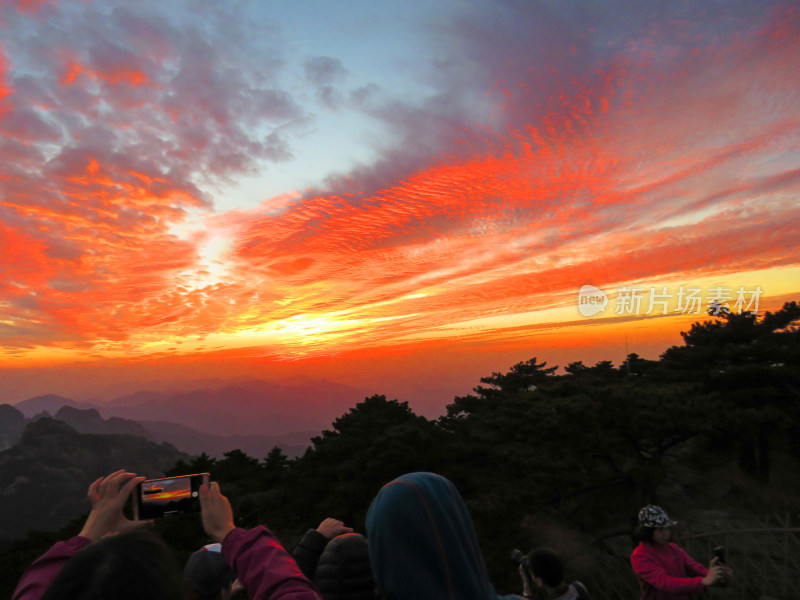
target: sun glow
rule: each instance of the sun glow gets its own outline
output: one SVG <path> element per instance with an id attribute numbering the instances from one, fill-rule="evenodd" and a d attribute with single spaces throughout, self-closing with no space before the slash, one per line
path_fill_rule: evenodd
<path id="1" fill-rule="evenodd" d="M 235 278 L 234 271 L 231 260 L 234 243 L 231 232 L 226 227 L 209 227 L 208 220 L 208 214 L 196 213 L 186 220 L 172 226 L 170 232 L 179 239 L 193 244 L 195 249 L 195 259 L 191 267 L 176 274 L 176 280 L 185 290 L 190 291 L 212 287 L 218 284 L 227 282 Z"/>

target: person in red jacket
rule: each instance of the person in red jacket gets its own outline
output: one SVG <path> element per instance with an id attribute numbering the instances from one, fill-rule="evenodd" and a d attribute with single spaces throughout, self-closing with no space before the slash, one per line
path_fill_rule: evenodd
<path id="1" fill-rule="evenodd" d="M 631 555 L 631 563 L 639 581 L 641 592 L 641 600 L 690 600 L 690 594 L 703 592 L 707 587 L 724 584 L 732 575 L 730 568 L 719 563 L 719 559 L 715 557 L 707 568 L 693 559 L 675 543 L 671 542 L 671 528 L 678 523 L 670 520 L 666 512 L 660 506 L 648 505 L 639 510 L 637 532 L 640 543 Z"/>
<path id="2" fill-rule="evenodd" d="M 89 486 L 88 496 L 92 509 L 79 535 L 56 544 L 29 567 L 21 578 L 13 595 L 13 600 L 99 600 L 108 598 L 154 600 L 183 600 L 185 596 L 180 569 L 165 544 L 154 534 L 143 530 L 150 522 L 128 520 L 122 511 L 132 490 L 145 478 L 120 470 L 96 481 Z M 262 526 L 247 530 L 235 527 L 230 504 L 215 481 L 209 486 L 200 486 L 199 493 L 203 528 L 212 539 L 221 544 L 221 552 L 245 588 L 251 600 L 320 600 L 317 590 L 302 573 L 292 558 L 271 532 Z"/>

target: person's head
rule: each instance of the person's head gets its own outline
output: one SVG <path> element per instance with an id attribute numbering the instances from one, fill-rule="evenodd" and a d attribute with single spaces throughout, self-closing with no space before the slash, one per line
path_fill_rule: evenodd
<path id="1" fill-rule="evenodd" d="M 532 550 L 528 557 L 529 569 L 535 583 L 540 587 L 546 587 L 552 589 L 556 588 L 563 582 L 563 563 L 556 553 L 548 549 L 542 548 Z"/>
<path id="2" fill-rule="evenodd" d="M 420 600 L 448 598 L 463 600 L 493 599 L 497 596 L 490 582 L 471 518 L 461 497 L 454 485 L 447 479 L 437 474 L 420 472 L 404 475 L 383 486 L 371 503 L 366 520 L 370 559 L 375 578 L 383 595 L 393 600 Z"/>
<path id="3" fill-rule="evenodd" d="M 84 548 L 75 554 L 53 580 L 41 600 L 102 600 L 112 598 L 119 600 L 139 600 L 146 597 L 150 600 L 183 600 L 184 590 L 179 567 L 169 549 L 159 537 L 148 531 L 136 531 L 106 537 Z"/>
<path id="4" fill-rule="evenodd" d="M 669 543 L 671 536 L 671 528 L 678 523 L 670 520 L 666 512 L 661 507 L 653 505 L 647 505 L 640 510 L 638 516 L 638 523 L 636 531 L 636 537 L 638 541 L 661 545 L 665 545 Z"/>
<path id="5" fill-rule="evenodd" d="M 365 537 L 357 533 L 345 533 L 330 540 L 321 554 L 313 578 L 322 595 L 323 600 L 376 600 L 376 584 L 372 572 L 369 555 L 369 545 Z"/>
<path id="6" fill-rule="evenodd" d="M 209 544 L 193 553 L 189 558 L 184 568 L 184 578 L 188 584 L 191 591 L 190 595 L 197 600 L 226 600 L 230 597 L 235 575 L 231 567 L 221 553 L 220 544 Z"/>

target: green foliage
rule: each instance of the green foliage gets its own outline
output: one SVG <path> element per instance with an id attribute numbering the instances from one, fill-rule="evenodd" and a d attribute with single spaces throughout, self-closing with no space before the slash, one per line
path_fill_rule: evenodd
<path id="1" fill-rule="evenodd" d="M 511 367 L 510 371 L 506 374 L 494 373 L 490 376 L 481 378 L 481 383 L 491 384 L 492 388 L 476 387 L 475 391 L 481 396 L 488 398 L 504 395 L 511 395 L 531 390 L 542 384 L 557 371 L 558 367 L 545 368 L 547 363 L 537 363 L 535 357 L 528 361 L 519 363 Z"/>
<path id="2" fill-rule="evenodd" d="M 306 494 L 307 509 L 310 513 L 323 517 L 331 513 L 354 522 L 362 523 L 370 501 L 382 484 L 406 472 L 421 470 L 432 470 L 436 468 L 440 434 L 434 423 L 421 416 L 415 415 L 406 402 L 388 401 L 381 395 L 374 395 L 359 403 L 347 413 L 334 421 L 332 430 L 325 430 L 321 436 L 313 438 L 313 446 L 292 466 L 293 478 L 300 478 L 310 493 Z"/>
<path id="3" fill-rule="evenodd" d="M 484 407 L 492 407 L 494 402 L 505 398 L 536 389 L 549 381 L 557 370 L 557 366 L 546 368 L 546 362 L 537 363 L 535 357 L 527 361 L 514 365 L 507 374 L 495 373 L 487 377 L 482 377 L 480 381 L 492 387 L 478 386 L 472 389 L 478 395 L 471 395 L 455 398 L 453 403 L 447 406 L 447 417 L 455 418 L 480 411 Z"/>
<path id="4" fill-rule="evenodd" d="M 204 452 L 199 455 L 191 458 L 188 463 L 182 459 L 178 461 L 172 469 L 165 471 L 165 475 L 169 477 L 199 473 L 210 473 L 215 470 L 217 459 L 211 457 Z"/>
<path id="5" fill-rule="evenodd" d="M 714 321 L 693 324 L 689 331 L 681 333 L 686 345 L 668 349 L 662 357 L 663 370 L 674 380 L 689 381 L 699 385 L 702 392 L 719 395 L 725 402 L 717 414 L 723 415 L 724 429 L 716 428 L 717 438 L 728 437 L 738 439 L 738 463 L 744 471 L 763 482 L 769 481 L 774 444 L 788 443 L 793 446 L 800 430 L 800 330 L 797 326 L 800 315 L 800 306 L 795 302 L 791 302 L 775 313 L 767 312 L 760 320 L 751 313 L 722 315 Z"/>
<path id="6" fill-rule="evenodd" d="M 258 459 L 249 456 L 240 449 L 236 449 L 223 453 L 224 459 L 218 462 L 212 469 L 215 479 L 221 482 L 228 482 L 233 483 L 249 479 L 258 475 L 261 469 Z"/>
<path id="7" fill-rule="evenodd" d="M 289 468 L 289 461 L 287 455 L 282 451 L 280 447 L 276 446 L 273 447 L 264 460 L 263 467 L 266 472 L 278 474 L 282 473 Z"/>

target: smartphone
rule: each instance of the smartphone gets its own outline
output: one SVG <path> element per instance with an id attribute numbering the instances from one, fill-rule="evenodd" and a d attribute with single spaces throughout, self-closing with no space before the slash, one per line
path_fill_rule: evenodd
<path id="1" fill-rule="evenodd" d="M 713 552 L 715 557 L 719 559 L 719 564 L 725 564 L 726 562 L 725 547 L 719 546 L 714 548 Z"/>
<path id="2" fill-rule="evenodd" d="M 146 480 L 140 483 L 133 492 L 133 514 L 134 520 L 146 520 L 186 513 L 199 512 L 200 508 L 199 499 L 199 489 L 201 485 L 209 483 L 209 472 L 196 474 Z"/>

